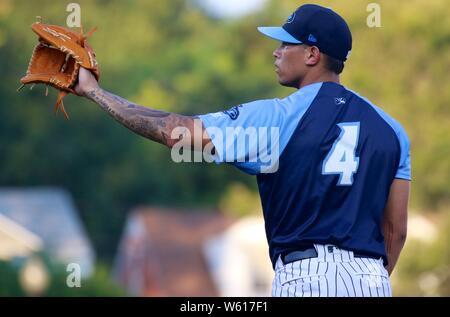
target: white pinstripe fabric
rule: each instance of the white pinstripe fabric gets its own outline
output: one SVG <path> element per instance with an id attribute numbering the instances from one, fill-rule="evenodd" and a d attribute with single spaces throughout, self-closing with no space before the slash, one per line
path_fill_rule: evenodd
<path id="1" fill-rule="evenodd" d="M 340 297 L 388 297 L 392 296 L 392 292 L 390 284 L 389 276 L 383 265 L 383 259 L 361 258 L 354 258 L 352 251 L 343 250 L 331 245 L 320 245 L 316 244 L 315 247 L 318 253 L 318 257 L 300 260 L 284 265 L 279 257 L 275 269 L 275 275 L 272 286 L 272 296 L 279 297 L 331 297 L 335 296 Z"/>

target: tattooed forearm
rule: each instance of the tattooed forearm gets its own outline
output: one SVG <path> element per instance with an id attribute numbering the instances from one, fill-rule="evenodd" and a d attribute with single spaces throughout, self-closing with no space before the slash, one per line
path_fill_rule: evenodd
<path id="1" fill-rule="evenodd" d="M 131 103 L 123 98 L 112 94 L 100 88 L 98 88 L 87 93 L 87 97 L 98 104 L 113 117 L 122 124 L 133 131 L 147 138 L 170 147 L 177 141 L 170 138 L 172 130 L 176 127 L 185 127 L 190 128 L 192 124 L 193 118 L 181 115 L 151 109 Z"/>

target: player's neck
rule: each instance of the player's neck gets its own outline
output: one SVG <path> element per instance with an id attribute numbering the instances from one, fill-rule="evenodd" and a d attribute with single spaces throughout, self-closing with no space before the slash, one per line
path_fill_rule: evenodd
<path id="1" fill-rule="evenodd" d="M 312 72 L 308 73 L 299 84 L 299 89 L 305 86 L 316 83 L 321 82 L 333 82 L 339 84 L 340 84 L 340 77 L 339 75 L 332 72 L 327 71 L 325 72 L 320 72 L 316 73 Z"/>

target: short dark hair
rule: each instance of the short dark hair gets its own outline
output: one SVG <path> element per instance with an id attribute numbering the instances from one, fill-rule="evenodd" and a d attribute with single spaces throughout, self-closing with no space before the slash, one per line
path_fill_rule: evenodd
<path id="1" fill-rule="evenodd" d="M 324 54 L 325 58 L 325 67 L 326 69 L 335 73 L 339 75 L 340 74 L 341 74 L 345 66 L 343 61 L 339 60 L 328 55 Z"/>

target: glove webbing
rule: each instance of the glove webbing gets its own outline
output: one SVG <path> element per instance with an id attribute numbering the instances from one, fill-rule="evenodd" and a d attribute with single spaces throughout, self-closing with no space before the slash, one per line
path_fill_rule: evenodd
<path id="1" fill-rule="evenodd" d="M 63 101 L 63 99 L 68 93 L 65 91 L 61 91 L 58 95 L 57 101 L 55 105 L 54 110 L 55 116 L 60 108 L 66 119 L 69 120 L 69 116 L 65 109 Z M 81 46 L 84 47 L 85 43 L 84 43 L 86 39 L 92 35 L 97 29 L 97 27 L 92 28 L 87 34 L 82 34 L 84 33 L 82 23 L 80 28 L 81 42 Z M 90 53 L 89 55 L 91 64 L 94 68 L 95 64 L 91 61 L 94 60 L 91 55 Z M 65 65 L 64 63 L 63 68 L 65 68 L 66 64 Z M 67 64 L 67 60 L 66 58 L 66 62 Z"/>

